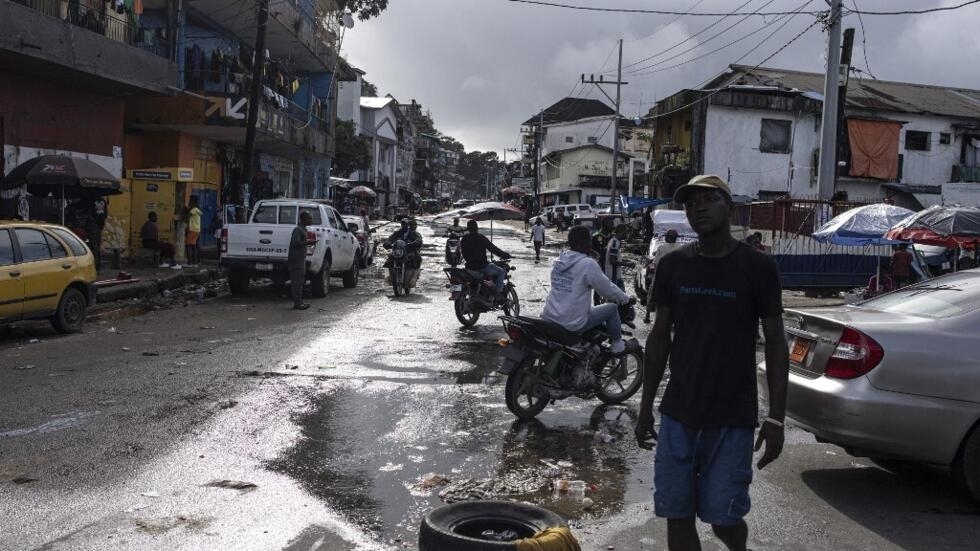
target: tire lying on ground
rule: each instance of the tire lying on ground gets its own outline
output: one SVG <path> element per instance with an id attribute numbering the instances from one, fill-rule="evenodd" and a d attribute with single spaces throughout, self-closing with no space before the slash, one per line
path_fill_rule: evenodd
<path id="1" fill-rule="evenodd" d="M 486 541 L 479 536 L 486 530 L 493 530 L 499 533 L 504 530 L 513 530 L 522 538 L 528 538 L 547 528 L 567 525 L 559 515 L 545 509 L 524 503 L 497 501 L 468 501 L 447 505 L 433 510 L 423 518 L 419 533 L 419 551 L 515 551 L 517 546 L 512 542 Z"/>

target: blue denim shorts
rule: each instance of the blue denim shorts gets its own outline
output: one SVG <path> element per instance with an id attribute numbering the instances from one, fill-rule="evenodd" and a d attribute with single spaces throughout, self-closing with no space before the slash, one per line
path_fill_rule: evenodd
<path id="1" fill-rule="evenodd" d="M 753 477 L 752 467 L 754 427 L 733 427 L 702 429 L 691 429 L 666 415 L 662 415 L 656 450 L 654 472 L 654 496 L 655 512 L 658 517 L 674 519 L 697 517 L 708 524 L 725 526 L 737 523 L 750 509 L 749 485 Z"/>

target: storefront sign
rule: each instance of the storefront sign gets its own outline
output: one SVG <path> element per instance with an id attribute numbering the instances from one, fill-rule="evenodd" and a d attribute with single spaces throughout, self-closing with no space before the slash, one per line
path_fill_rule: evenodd
<path id="1" fill-rule="evenodd" d="M 131 173 L 131 179 L 154 180 L 168 180 L 172 179 L 172 173 L 165 171 L 143 170 L 133 170 Z"/>

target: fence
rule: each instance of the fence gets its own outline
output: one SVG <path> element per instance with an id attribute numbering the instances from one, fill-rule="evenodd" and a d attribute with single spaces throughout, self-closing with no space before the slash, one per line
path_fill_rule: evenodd
<path id="1" fill-rule="evenodd" d="M 125 43 L 133 46 L 136 38 L 136 28 L 126 19 L 111 15 L 105 2 L 98 2 L 96 7 L 79 0 L 66 1 L 62 0 L 13 0 L 14 2 L 28 7 L 50 16 L 57 18 L 95 33 L 103 35 L 110 39 Z"/>

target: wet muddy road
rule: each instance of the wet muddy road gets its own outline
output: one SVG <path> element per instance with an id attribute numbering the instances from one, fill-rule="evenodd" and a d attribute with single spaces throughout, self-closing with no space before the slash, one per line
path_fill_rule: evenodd
<path id="1" fill-rule="evenodd" d="M 637 449 L 631 437 L 637 398 L 614 408 L 573 398 L 550 406 L 536 421 L 516 422 L 503 403 L 503 381 L 498 377 L 500 325 L 495 313 L 484 315 L 473 329 L 462 329 L 454 316 L 441 268 L 443 241 L 425 227 L 424 274 L 414 295 L 394 297 L 377 269 L 366 270 L 357 289 L 342 289 L 337 280 L 328 298 L 313 301 L 310 311 L 294 312 L 269 289 L 256 288 L 246 297 L 221 296 L 166 310 L 90 323 L 83 334 L 59 338 L 42 324 L 24 326 L 0 338 L 0 549 L 285 549 L 292 550 L 413 549 L 420 517 L 443 502 L 438 495 L 447 488 L 537 503 L 568 517 L 585 549 L 665 549 L 664 525 L 651 522 L 652 452 Z M 977 509 L 937 472 L 889 473 L 790 429 L 785 458 L 755 477 L 750 548 L 767 549 L 965 548 L 978 537 Z M 526 234 L 497 224 L 495 242 L 516 256 L 514 279 L 525 315 L 539 314 L 547 291 L 548 261 L 535 266 Z M 555 479 L 584 480 L 595 506 L 585 512 L 579 500 L 550 489 Z"/>

